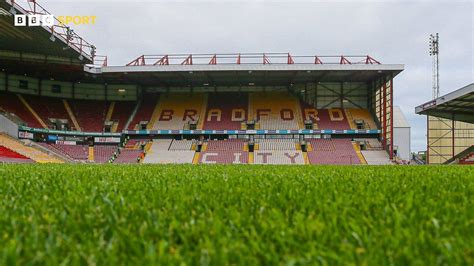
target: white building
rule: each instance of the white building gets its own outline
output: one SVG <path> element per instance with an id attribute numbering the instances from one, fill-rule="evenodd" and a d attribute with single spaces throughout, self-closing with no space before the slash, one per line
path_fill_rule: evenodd
<path id="1" fill-rule="evenodd" d="M 411 142 L 411 129 L 405 116 L 402 111 L 400 107 L 394 105 L 393 112 L 393 125 L 394 135 L 393 133 L 394 139 L 394 150 L 397 156 L 403 160 L 411 160 L 411 148 L 410 150 Z"/>

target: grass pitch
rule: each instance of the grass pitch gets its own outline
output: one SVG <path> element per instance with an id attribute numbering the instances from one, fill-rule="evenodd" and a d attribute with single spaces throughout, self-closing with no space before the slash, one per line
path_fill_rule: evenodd
<path id="1" fill-rule="evenodd" d="M 2 165 L 0 169 L 0 265 L 23 264 L 95 264 L 100 265 L 135 264 L 194 264 L 209 265 L 236 264 L 248 265 L 261 264 L 361 264 L 380 265 L 397 264 L 457 265 L 474 263 L 474 167 L 434 167 L 388 167 L 242 166 L 186 166 L 42 165 Z"/>

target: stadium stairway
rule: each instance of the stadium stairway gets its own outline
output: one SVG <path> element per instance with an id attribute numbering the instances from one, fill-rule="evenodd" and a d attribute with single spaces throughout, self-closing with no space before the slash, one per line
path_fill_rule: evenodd
<path id="1" fill-rule="evenodd" d="M 93 147 L 93 152 L 94 156 L 93 161 L 96 163 L 106 163 L 111 161 L 112 157 L 117 150 L 117 146 L 113 145 L 97 145 Z"/>
<path id="2" fill-rule="evenodd" d="M 143 100 L 139 99 L 135 104 L 131 113 L 131 114 L 125 124 L 123 129 L 126 130 L 128 130 L 129 129 L 131 124 L 135 117 L 141 105 Z M 133 129 L 135 127 L 134 125 Z"/>
<path id="3" fill-rule="evenodd" d="M 114 103 L 114 108 L 111 115 L 110 120 L 114 121 L 115 129 L 113 132 L 120 132 L 125 129 L 127 128 L 127 123 L 130 119 L 135 108 L 135 103 L 133 102 L 129 102 L 120 101 L 116 102 L 112 102 Z"/>
<path id="4" fill-rule="evenodd" d="M 202 98 L 202 102 L 200 108 L 198 119 L 197 129 L 203 129 L 204 124 L 205 120 L 208 103 L 208 94 L 204 94 Z"/>
<path id="5" fill-rule="evenodd" d="M 140 162 L 143 158 L 144 153 L 146 153 L 151 145 L 151 141 L 147 139 L 130 139 L 125 141 L 123 147 L 117 149 L 117 157 L 112 160 L 113 163 L 118 164 L 135 164 Z M 144 146 L 144 149 L 141 147 Z"/>
<path id="6" fill-rule="evenodd" d="M 76 131 L 82 131 L 82 130 L 68 102 L 66 99 L 63 99 L 63 104 L 73 124 Z"/>
<path id="7" fill-rule="evenodd" d="M 110 121 L 115 108 L 115 102 L 111 102 L 109 105 L 108 109 L 107 110 L 105 121 Z"/>
<path id="8" fill-rule="evenodd" d="M 154 94 L 146 94 L 137 104 L 137 110 L 135 114 L 128 127 L 129 130 L 134 130 L 138 129 L 138 126 L 141 121 L 149 121 L 147 128 L 151 129 L 158 116 L 157 109 L 158 111 L 159 96 Z M 156 110 L 156 115 L 154 114 Z"/>
<path id="9" fill-rule="evenodd" d="M 89 146 L 88 151 L 88 161 L 90 162 L 94 162 L 95 155 L 94 152 L 94 148 L 93 146 Z"/>
<path id="10" fill-rule="evenodd" d="M 63 161 L 48 154 L 42 151 L 31 146 L 27 146 L 22 142 L 7 135 L 3 133 L 0 133 L 0 145 L 5 147 L 13 151 L 33 160 L 39 163 L 63 163 Z"/>
<path id="11" fill-rule="evenodd" d="M 361 164 L 367 164 L 367 162 L 364 157 L 362 153 L 361 152 L 359 144 L 356 142 L 352 142 L 353 147 Z"/>
<path id="12" fill-rule="evenodd" d="M 249 152 L 248 157 L 248 164 L 254 164 L 254 152 Z"/>
<path id="13" fill-rule="evenodd" d="M 26 146 L 30 146 L 43 152 L 50 155 L 51 156 L 60 160 L 67 163 L 72 163 L 76 162 L 72 159 L 50 148 L 48 144 L 39 142 L 36 142 L 31 140 L 27 140 L 23 139 L 25 140 L 21 140 Z"/>
<path id="14" fill-rule="evenodd" d="M 70 121 L 66 110 L 60 98 L 44 97 L 28 95 L 24 95 L 24 100 L 28 103 L 31 108 L 41 119 L 46 125 L 50 125 L 49 119 L 51 118 L 60 119 L 64 119 Z"/>
<path id="15" fill-rule="evenodd" d="M 46 124 L 34 110 L 28 103 L 22 95 L 18 94 L 18 97 L 25 107 L 33 116 L 38 122 L 41 126 L 43 128 L 48 128 L 48 126 Z"/>
<path id="16" fill-rule="evenodd" d="M 193 165 L 199 164 L 201 157 L 201 152 L 195 152 L 192 162 Z"/>

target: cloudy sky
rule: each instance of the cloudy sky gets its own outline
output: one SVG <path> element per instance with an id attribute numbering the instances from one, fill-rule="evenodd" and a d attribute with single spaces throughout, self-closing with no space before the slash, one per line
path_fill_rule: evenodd
<path id="1" fill-rule="evenodd" d="M 474 55 L 473 51 L 474 19 L 474 5 L 472 1 L 316 1 L 172 1 L 52 0 L 40 0 L 42 4 L 55 15 L 97 15 L 96 25 L 74 26 L 75 31 L 97 46 L 99 54 L 107 55 L 111 65 L 125 64 L 142 54 L 256 52 L 289 52 L 302 55 L 369 54 L 383 63 L 405 63 L 405 70 L 395 80 L 395 104 L 401 106 L 412 127 L 412 148 L 416 151 L 426 149 L 426 124 L 424 118 L 414 114 L 414 107 L 431 99 L 431 59 L 428 54 L 428 35 L 437 31 L 440 35 L 440 80 L 441 94 L 447 93 L 474 81 Z"/>

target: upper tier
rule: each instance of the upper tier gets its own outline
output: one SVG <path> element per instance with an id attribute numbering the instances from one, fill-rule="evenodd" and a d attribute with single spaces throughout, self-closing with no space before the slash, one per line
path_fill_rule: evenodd
<path id="1" fill-rule="evenodd" d="M 286 92 L 226 93 L 178 93 L 145 95 L 143 100 L 136 102 L 95 101 L 91 100 L 75 100 L 12 94 L 3 92 L 0 96 L 0 108 L 19 117 L 27 126 L 37 128 L 53 128 L 55 119 L 61 119 L 68 124 L 69 129 L 86 132 L 103 132 L 107 123 L 111 132 L 119 132 L 125 129 L 133 130 L 142 129 L 162 129 L 183 130 L 192 128 L 210 130 L 229 130 L 252 129 L 283 130 L 316 129 L 324 130 L 377 129 L 377 124 L 368 109 L 345 109 L 341 108 L 323 109 L 317 109 L 302 101 L 294 95 Z M 247 121 L 255 121 L 255 128 L 247 128 Z M 140 122 L 148 122 L 146 128 L 140 127 Z"/>

